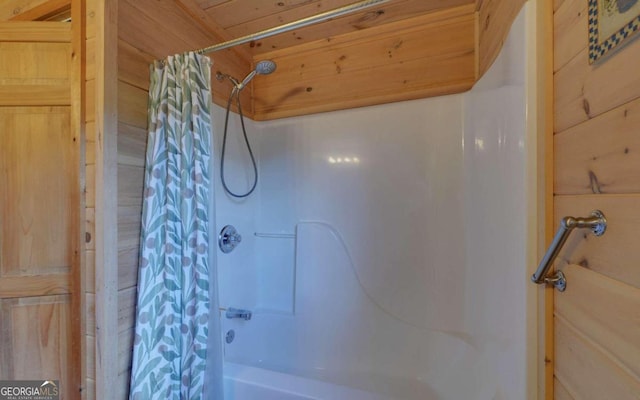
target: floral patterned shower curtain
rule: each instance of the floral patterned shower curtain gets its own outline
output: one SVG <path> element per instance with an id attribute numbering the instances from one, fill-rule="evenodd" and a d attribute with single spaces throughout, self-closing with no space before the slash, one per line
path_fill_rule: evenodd
<path id="1" fill-rule="evenodd" d="M 211 126 L 210 107 L 210 61 L 207 57 L 192 53 L 169 57 L 151 66 L 151 83 L 149 93 L 149 131 L 146 159 L 136 322 L 131 376 L 130 399 L 203 399 L 205 369 L 207 353 L 209 309 L 210 305 L 209 280 L 209 183 Z"/>

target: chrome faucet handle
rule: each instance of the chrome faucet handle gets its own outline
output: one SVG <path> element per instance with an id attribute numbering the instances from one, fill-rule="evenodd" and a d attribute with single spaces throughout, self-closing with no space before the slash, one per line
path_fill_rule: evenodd
<path id="1" fill-rule="evenodd" d="M 223 253 L 228 253 L 232 251 L 235 247 L 241 243 L 242 237 L 232 225 L 227 225 L 220 232 L 218 241 L 219 247 Z"/>
<path id="2" fill-rule="evenodd" d="M 228 236 L 227 241 L 228 239 L 229 243 L 237 245 L 237 244 L 241 243 L 242 239 L 242 237 L 240 234 L 236 233 Z"/>

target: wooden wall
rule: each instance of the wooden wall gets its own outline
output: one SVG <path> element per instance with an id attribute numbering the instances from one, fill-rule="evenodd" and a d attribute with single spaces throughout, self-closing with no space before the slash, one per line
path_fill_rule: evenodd
<path id="1" fill-rule="evenodd" d="M 566 246 L 567 250 L 561 262 L 568 280 L 567 292 L 555 294 L 555 395 L 563 399 L 599 398 L 636 399 L 640 397 L 640 276 L 637 238 L 640 233 L 640 79 L 640 40 L 636 40 L 607 59 L 591 67 L 588 62 L 587 35 L 587 0 L 554 0 L 554 82 L 555 88 L 554 183 L 555 221 L 566 215 L 585 216 L 595 209 L 603 210 L 609 223 L 606 234 L 599 238 L 589 234 L 575 233 Z"/>

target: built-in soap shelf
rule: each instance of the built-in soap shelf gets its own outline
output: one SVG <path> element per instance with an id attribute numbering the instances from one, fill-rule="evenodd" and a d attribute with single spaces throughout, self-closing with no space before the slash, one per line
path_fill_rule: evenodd
<path id="1" fill-rule="evenodd" d="M 282 229 L 265 227 L 261 230 L 258 226 L 255 232 L 254 230 L 257 272 L 257 291 L 256 308 L 270 314 L 295 315 L 296 259 L 296 249 L 297 241 L 296 226 Z"/>
<path id="2" fill-rule="evenodd" d="M 254 236 L 262 238 L 284 239 L 295 239 L 297 234 L 293 233 L 278 233 L 260 232 L 256 232 L 255 231 Z"/>

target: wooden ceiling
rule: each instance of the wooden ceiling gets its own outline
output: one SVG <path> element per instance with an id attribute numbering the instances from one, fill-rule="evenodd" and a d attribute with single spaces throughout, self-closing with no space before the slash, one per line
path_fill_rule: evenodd
<path id="1" fill-rule="evenodd" d="M 269 58 L 278 63 L 278 73 L 267 79 L 255 79 L 243 96 L 243 109 L 253 119 L 270 119 L 462 92 L 471 88 L 490 66 L 500 50 L 513 20 L 526 0 L 392 0 L 348 15 L 211 54 L 215 69 L 238 78 L 246 75 L 258 59 Z M 223 42 L 352 4 L 359 0 L 117 0 L 118 16 L 118 37 L 134 44 L 146 61 Z M 64 12 L 71 0 L 0 0 L 0 20 L 49 19 Z M 212 87 L 214 103 L 224 105 L 230 89 L 228 81 L 214 81 Z M 90 11 L 104 0 L 86 0 L 88 17 Z M 143 78 L 148 66 L 142 62 L 139 74 Z"/>
<path id="2" fill-rule="evenodd" d="M 175 0 L 193 16 L 198 18 L 209 30 L 217 32 L 225 41 L 244 36 L 355 3 L 358 0 Z M 335 36 L 426 14 L 435 11 L 475 3 L 477 0 L 392 0 L 392 1 L 322 23 L 247 44 L 242 51 L 252 56 L 321 39 L 328 39 Z"/>

